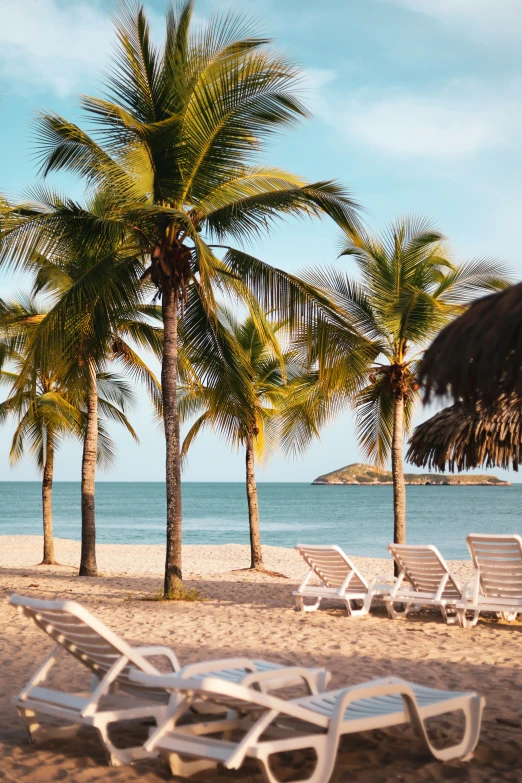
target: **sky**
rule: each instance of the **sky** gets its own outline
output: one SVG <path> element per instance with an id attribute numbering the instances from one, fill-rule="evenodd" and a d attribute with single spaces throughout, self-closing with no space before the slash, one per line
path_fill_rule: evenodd
<path id="1" fill-rule="evenodd" d="M 522 261 L 519 257 L 519 222 L 522 211 L 521 169 L 522 2 L 516 0 L 300 0 L 199 0 L 196 4 L 196 22 L 201 25 L 214 13 L 237 12 L 254 18 L 278 49 L 295 60 L 303 70 L 303 96 L 314 117 L 273 143 L 262 159 L 313 180 L 338 179 L 366 209 L 365 220 L 376 231 L 401 214 L 414 213 L 428 216 L 451 241 L 458 260 L 486 255 L 510 265 L 516 278 L 522 277 Z M 109 63 L 114 40 L 110 19 L 115 6 L 103 0 L 2 0 L 2 24 L 0 28 L 0 190 L 12 197 L 21 197 L 37 180 L 31 124 L 35 112 L 51 110 L 79 122 L 78 95 L 103 92 L 103 72 Z M 354 435 L 353 416 L 348 410 L 326 429 L 301 459 L 292 461 L 276 456 L 258 472 L 259 481 L 311 481 L 316 476 L 362 459 Z M 335 261 L 339 236 L 332 222 L 284 222 L 254 250 L 269 262 L 290 271 Z M 136 447 L 125 432 L 113 430 L 119 453 L 116 466 L 98 479 L 116 481 L 162 481 L 164 476 L 164 446 L 162 432 L 152 420 L 146 401 L 142 396 L 132 419 L 141 441 Z M 243 481 L 245 459 L 208 432 L 193 447 L 183 479 L 193 481 Z M 37 480 L 38 472 L 28 457 L 13 470 L 7 463 L 12 426 L 0 429 L 0 480 Z M 57 458 L 56 480 L 79 480 L 81 451 L 77 444 L 65 443 Z M 161 40 L 165 0 L 149 0 L 146 5 L 155 39 Z M 0 275 L 0 295 L 6 296 L 28 285 L 23 275 Z M 53 182 L 77 197 L 80 193 L 78 184 L 63 177 Z M 494 469 L 493 473 L 516 480 L 516 475 Z M 434 411 L 419 410 L 416 423 Z"/>

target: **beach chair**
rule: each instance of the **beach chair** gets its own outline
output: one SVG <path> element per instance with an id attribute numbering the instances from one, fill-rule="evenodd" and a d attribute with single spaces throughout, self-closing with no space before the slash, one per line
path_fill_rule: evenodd
<path id="1" fill-rule="evenodd" d="M 472 692 L 452 692 L 432 689 L 394 678 L 376 680 L 363 684 L 296 699 L 284 699 L 255 690 L 256 678 L 252 675 L 249 687 L 225 682 L 209 675 L 201 680 L 183 680 L 173 675 L 159 677 L 136 671 L 130 676 L 145 687 L 163 686 L 176 696 L 163 723 L 152 733 L 145 745 L 149 752 L 154 750 L 168 759 L 173 775 L 188 777 L 202 770 L 215 768 L 219 763 L 228 769 L 239 769 L 246 759 L 256 759 L 261 765 L 265 781 L 279 783 L 270 762 L 275 754 L 310 749 L 314 750 L 317 758 L 313 774 L 299 780 L 303 783 L 326 783 L 331 778 L 341 735 L 391 727 L 401 724 L 412 724 L 425 748 L 438 760 L 445 761 L 456 758 L 469 758 L 479 738 L 484 699 Z M 427 719 L 462 710 L 465 724 L 462 739 L 451 747 L 435 749 L 428 736 L 425 724 Z M 227 718 L 193 723 L 190 710 L 192 704 L 203 700 L 228 709 Z M 264 674 L 259 674 L 257 682 L 262 682 Z"/>
<path id="2" fill-rule="evenodd" d="M 117 748 L 110 739 L 109 726 L 123 720 L 153 719 L 158 723 L 164 716 L 170 698 L 163 687 L 144 688 L 129 678 L 134 671 L 158 675 L 161 671 L 148 659 L 163 659 L 170 671 L 177 672 L 178 676 L 196 679 L 209 672 L 232 684 L 240 682 L 252 673 L 263 674 L 264 687 L 281 688 L 302 683 L 301 670 L 267 662 L 240 658 L 189 664 L 181 669 L 176 655 L 169 647 L 152 645 L 131 646 L 80 605 L 70 601 L 38 600 L 12 594 L 9 602 L 58 643 L 21 692 L 13 701 L 32 741 L 62 736 L 73 736 L 82 724 L 96 729 L 112 765 L 132 763 L 148 756 L 143 747 Z M 91 690 L 71 693 L 53 689 L 44 684 L 62 649 L 71 654 L 94 675 Z M 325 689 L 330 678 L 329 673 L 321 669 L 309 669 L 307 682 L 314 693 Z M 38 721 L 41 715 L 67 722 L 66 726 L 49 729 L 43 728 Z"/>
<path id="3" fill-rule="evenodd" d="M 473 578 L 466 587 L 461 600 L 457 605 L 459 621 L 463 627 L 471 627 L 477 624 L 481 610 L 495 612 L 505 620 L 514 621 L 518 613 L 522 613 L 522 538 L 517 535 L 497 535 L 469 534 L 466 539 L 476 571 Z M 466 615 L 472 613 L 471 619 Z"/>
<path id="4" fill-rule="evenodd" d="M 388 550 L 399 567 L 399 576 L 389 595 L 385 599 L 389 615 L 393 619 L 404 618 L 412 611 L 419 611 L 425 605 L 440 608 L 442 615 L 448 624 L 458 623 L 456 603 L 461 600 L 462 592 L 459 582 L 451 572 L 446 562 L 436 547 L 431 545 L 389 544 Z M 397 609 L 395 604 L 402 604 L 402 609 Z"/>
<path id="5" fill-rule="evenodd" d="M 323 599 L 343 601 L 349 616 L 363 616 L 369 613 L 373 598 L 382 598 L 390 592 L 394 581 L 393 577 L 377 576 L 368 582 L 342 549 L 335 545 L 306 545 L 300 544 L 295 547 L 310 568 L 297 591 L 293 592 L 297 608 L 302 611 L 312 612 L 318 609 Z M 315 577 L 321 582 L 319 586 L 309 584 L 310 580 Z M 312 604 L 304 603 L 307 598 L 314 600 Z"/>

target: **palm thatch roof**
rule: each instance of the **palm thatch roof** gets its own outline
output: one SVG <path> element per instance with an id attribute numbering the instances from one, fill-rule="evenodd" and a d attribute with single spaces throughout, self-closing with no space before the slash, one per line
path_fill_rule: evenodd
<path id="1" fill-rule="evenodd" d="M 493 406 L 501 393 L 522 395 L 522 282 L 494 294 L 482 298 L 473 303 L 466 312 L 442 330 L 425 353 L 420 372 L 420 381 L 427 389 L 427 399 L 432 391 L 437 395 L 451 394 L 455 400 L 481 400 L 485 405 Z"/>
<path id="2" fill-rule="evenodd" d="M 411 463 L 421 467 L 435 468 L 444 473 L 446 465 L 450 471 L 472 469 L 480 466 L 489 467 L 513 468 L 516 472 L 522 461 L 522 399 L 518 397 L 508 397 L 502 396 L 493 410 L 485 411 L 481 403 L 471 405 L 459 402 L 444 409 L 420 425 L 416 427 L 410 440 L 406 460 Z"/>

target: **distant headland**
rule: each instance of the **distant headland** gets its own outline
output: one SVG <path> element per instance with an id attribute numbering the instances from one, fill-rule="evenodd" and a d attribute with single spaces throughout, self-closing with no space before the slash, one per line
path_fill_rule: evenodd
<path id="1" fill-rule="evenodd" d="M 355 463 L 318 477 L 311 484 L 316 485 L 392 485 L 392 473 L 367 464 Z M 490 475 L 472 474 L 467 475 L 461 474 L 454 475 L 425 473 L 427 474 L 405 474 L 405 483 L 409 485 L 435 485 L 468 486 L 472 485 L 487 486 L 511 486 L 511 483 Z"/>

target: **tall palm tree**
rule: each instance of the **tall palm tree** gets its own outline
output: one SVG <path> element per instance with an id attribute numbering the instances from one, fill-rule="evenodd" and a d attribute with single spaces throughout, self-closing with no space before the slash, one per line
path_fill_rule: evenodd
<path id="1" fill-rule="evenodd" d="M 116 22 L 118 49 L 107 83 L 107 98 L 84 97 L 81 104 L 94 127 L 92 135 L 54 113 L 41 114 L 37 126 L 42 175 L 58 171 L 72 172 L 103 193 L 109 207 L 103 221 L 70 202 L 66 203 L 41 193 L 42 206 L 22 205 L 6 218 L 1 256 L 16 264 L 25 263 L 29 252 L 74 239 L 95 256 L 100 254 L 108 236 L 120 235 L 130 266 L 140 260 L 143 277 L 152 281 L 161 300 L 165 335 L 162 362 L 163 413 L 166 442 L 167 542 L 164 595 L 173 597 L 182 586 L 181 530 L 182 525 L 179 416 L 177 406 L 178 327 L 181 319 L 195 344 L 206 342 L 210 349 L 219 350 L 214 336 L 218 293 L 228 292 L 249 302 L 255 294 L 267 311 L 284 311 L 291 325 L 315 315 L 318 304 L 311 289 L 297 279 L 266 264 L 231 243 L 245 243 L 265 233 L 278 218 L 328 214 L 346 230 L 357 226 L 356 205 L 346 191 L 334 182 L 311 183 L 277 168 L 258 164 L 260 153 L 273 134 L 308 115 L 297 95 L 299 69 L 268 47 L 249 22 L 229 14 L 192 30 L 193 2 L 188 0 L 176 11 L 167 11 L 165 43 L 160 50 L 151 43 L 148 23 L 142 7 L 123 4 Z"/>
<path id="2" fill-rule="evenodd" d="M 304 279 L 318 288 L 346 313 L 346 320 L 373 344 L 374 357 L 371 361 L 371 351 L 367 351 L 364 358 L 368 362 L 363 373 L 359 373 L 359 389 L 346 387 L 347 377 L 339 351 L 336 333 L 319 347 L 318 355 L 321 371 L 318 375 L 323 391 L 322 399 L 309 392 L 293 402 L 303 404 L 310 423 L 315 421 L 315 408 L 322 421 L 338 410 L 343 398 L 355 406 L 357 435 L 365 456 L 381 466 L 390 456 L 393 477 L 394 541 L 403 544 L 406 539 L 406 504 L 403 468 L 403 437 L 410 431 L 413 411 L 418 398 L 417 369 L 422 351 L 444 325 L 459 314 L 470 300 L 485 291 L 500 289 L 506 285 L 506 269 L 499 262 L 482 258 L 460 264 L 453 262 L 443 236 L 426 220 L 408 216 L 391 224 L 381 237 L 362 231 L 348 233 L 341 255 L 353 257 L 359 270 L 359 279 L 353 279 L 337 268 L 308 272 Z"/>
<path id="3" fill-rule="evenodd" d="M 23 348 L 27 342 L 31 331 L 37 328 L 46 315 L 32 297 L 23 297 L 19 301 L 7 303 L 2 321 L 3 342 L 8 369 L 0 369 L 0 382 L 11 387 L 6 399 L 0 403 L 0 425 L 10 416 L 17 421 L 10 452 L 10 462 L 15 465 L 23 456 L 27 445 L 42 473 L 43 556 L 42 565 L 56 565 L 53 532 L 52 497 L 55 453 L 66 436 L 84 439 L 86 430 L 85 395 L 80 385 L 67 387 L 56 370 L 27 366 Z M 107 417 L 122 422 L 135 439 L 135 433 L 124 414 L 124 405 L 131 398 L 130 391 L 120 379 L 108 376 L 98 379 L 107 394 L 97 399 L 97 404 Z M 97 461 L 111 462 L 114 452 L 114 446 L 102 421 L 97 421 L 99 444 L 97 450 Z M 106 396 L 118 399 L 120 405 L 115 405 Z M 20 385 L 22 373 L 25 381 Z"/>
<path id="4" fill-rule="evenodd" d="M 117 236 L 103 238 L 103 256 L 90 254 L 81 244 L 81 236 L 60 242 L 52 253 L 43 254 L 35 252 L 29 257 L 34 275 L 34 293 L 45 293 L 52 305 L 32 331 L 26 345 L 26 360 L 15 385 L 19 392 L 24 388 L 31 367 L 38 366 L 42 372 L 52 373 L 54 367 L 59 366 L 62 382 L 69 387 L 81 386 L 85 409 L 83 437 L 81 488 L 82 530 L 81 560 L 79 572 L 81 576 L 96 576 L 95 477 L 101 434 L 99 423 L 100 395 L 105 398 L 103 414 L 126 423 L 123 411 L 131 389 L 110 372 L 110 365 L 116 362 L 125 374 L 144 383 L 158 413 L 161 409 L 161 390 L 159 382 L 132 345 L 161 355 L 163 330 L 150 321 L 162 319 L 157 306 L 146 304 L 147 288 L 139 288 L 139 276 L 130 274 L 129 264 L 119 258 L 120 242 Z M 103 219 L 106 207 L 105 201 L 96 195 L 87 205 L 91 215 Z M 113 408 L 106 408 L 110 402 L 114 403 Z M 118 409 L 123 410 L 120 419 Z"/>
<path id="5" fill-rule="evenodd" d="M 179 375 L 184 375 L 184 363 L 188 368 L 188 382 L 179 388 L 179 410 L 182 421 L 199 414 L 191 426 L 184 440 L 181 454 L 183 459 L 199 432 L 206 427 L 210 427 L 237 448 L 244 449 L 246 464 L 246 490 L 248 506 L 251 557 L 250 569 L 265 570 L 260 540 L 258 495 L 255 474 L 255 463 L 271 453 L 278 443 L 278 411 L 288 392 L 287 376 L 294 374 L 294 352 L 281 350 L 277 342 L 277 332 L 282 328 L 281 324 L 267 324 L 261 334 L 253 317 L 240 322 L 228 311 L 221 309 L 216 331 L 222 347 L 221 355 L 202 355 L 192 349 L 190 342 L 185 346 L 182 338 L 180 354 L 183 360 Z"/>

